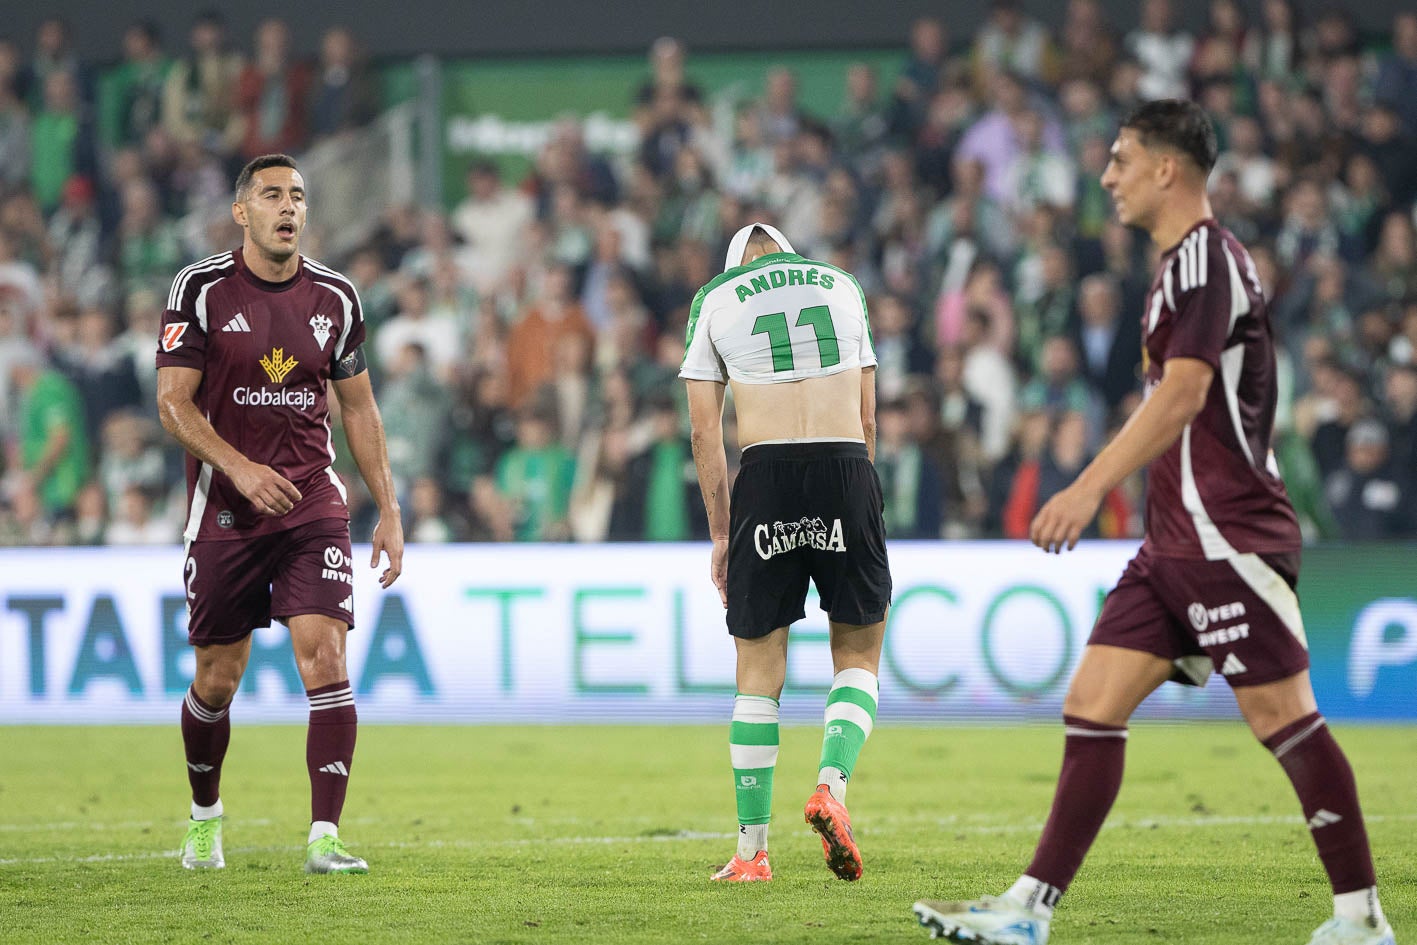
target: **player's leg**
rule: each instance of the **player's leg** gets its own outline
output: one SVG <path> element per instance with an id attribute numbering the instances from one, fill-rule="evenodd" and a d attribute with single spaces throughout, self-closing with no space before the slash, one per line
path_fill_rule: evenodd
<path id="1" fill-rule="evenodd" d="M 181 712 L 181 730 L 192 798 L 188 831 L 183 843 L 181 861 L 185 868 L 223 868 L 224 862 L 221 840 L 223 808 L 220 796 L 220 777 L 230 738 L 229 709 L 249 659 L 251 640 L 249 634 L 239 642 L 196 647 L 196 675 L 183 701 Z"/>
<path id="2" fill-rule="evenodd" d="M 761 550 L 755 540 L 763 534 L 774 535 L 782 521 L 795 522 L 800 515 L 788 513 L 792 500 L 783 464 L 772 458 L 771 447 L 755 447 L 747 452 L 730 501 L 730 535 L 727 570 L 727 626 L 736 646 L 736 693 L 730 731 L 730 754 L 739 827 L 737 850 L 732 858 L 712 879 L 719 881 L 766 881 L 772 878 L 767 852 L 773 781 L 779 745 L 779 699 L 785 680 L 789 625 L 803 618 L 808 578 L 799 550 Z"/>
<path id="3" fill-rule="evenodd" d="M 834 674 L 824 716 L 824 734 L 817 784 L 827 786 L 832 797 L 844 804 L 848 784 L 861 751 L 874 726 L 879 695 L 878 668 L 886 623 L 882 620 L 865 626 L 830 622 L 830 637 Z"/>
<path id="4" fill-rule="evenodd" d="M 349 782 L 357 733 L 357 715 L 346 663 L 346 636 L 353 628 L 351 550 L 347 522 L 323 519 L 285 532 L 272 582 L 272 612 L 289 626 L 295 658 L 310 703 L 306 758 L 311 787 L 311 827 L 307 842 L 306 872 L 327 873 L 367 872 L 367 863 L 347 853 L 337 829 Z"/>
<path id="5" fill-rule="evenodd" d="M 1308 671 L 1273 682 L 1234 688 L 1237 703 L 1258 740 L 1275 756 L 1292 783 L 1334 893 L 1334 918 L 1315 933 L 1314 941 L 1366 945 L 1393 941 L 1378 898 L 1375 871 L 1352 768 L 1316 706 Z"/>
<path id="6" fill-rule="evenodd" d="M 830 869 L 840 878 L 853 881 L 862 877 L 863 865 L 845 804 L 846 790 L 861 751 L 874 726 L 879 692 L 878 671 L 880 654 L 885 628 L 885 620 L 865 625 L 830 622 L 834 676 L 824 712 L 824 733 L 816 789 L 804 808 L 804 817 L 822 839 L 824 856 Z"/>
<path id="7" fill-rule="evenodd" d="M 348 854 L 338 836 L 338 824 L 347 792 L 357 734 L 357 714 L 346 666 L 346 637 L 349 626 L 342 620 L 319 614 L 302 614 L 288 618 L 294 653 L 310 704 L 306 758 L 311 787 L 311 827 L 308 839 L 306 872 L 367 872 L 367 863 Z"/>
<path id="8" fill-rule="evenodd" d="M 252 629 L 269 624 L 270 594 L 262 541 L 258 540 L 192 542 L 182 567 L 189 608 L 188 639 L 195 652 L 195 676 L 183 701 L 180 724 L 191 792 L 191 815 L 180 858 L 185 868 L 220 868 L 225 865 L 222 847 L 223 806 L 220 795 L 220 777 L 230 737 L 229 709 L 249 660 Z"/>
<path id="9" fill-rule="evenodd" d="M 1046 942 L 1054 908 L 1074 878 L 1114 802 L 1122 780 L 1128 720 L 1141 702 L 1174 673 L 1176 659 L 1186 654 L 1185 643 L 1151 582 L 1151 560 L 1144 549 L 1129 565 L 1118 585 L 1108 596 L 1064 700 L 1065 743 L 1063 761 L 1050 813 L 1029 867 L 1004 895 L 963 902 L 920 901 L 914 906 L 918 920 L 936 936 L 988 945 L 1041 945 Z"/>
<path id="10" fill-rule="evenodd" d="M 861 877 L 863 866 L 845 803 L 846 789 L 862 749 L 874 726 L 878 699 L 878 669 L 892 587 L 884 530 L 883 503 L 879 480 L 862 446 L 832 445 L 832 455 L 813 466 L 802 487 L 809 512 L 819 516 L 826 539 L 808 551 L 813 581 L 818 589 L 822 608 L 829 614 L 834 676 L 825 707 L 823 742 L 815 790 L 805 806 L 804 817 L 821 837 L 826 864 L 840 878 L 853 881 Z"/>
<path id="11" fill-rule="evenodd" d="M 774 774 L 779 747 L 779 698 L 785 681 L 788 628 L 781 627 L 763 636 L 754 638 L 736 637 L 736 694 L 730 730 L 730 758 L 733 771 L 739 831 L 737 847 L 734 858 L 715 875 L 716 880 L 753 881 L 771 880 L 771 871 L 767 856 Z"/>
<path id="12" fill-rule="evenodd" d="M 1215 670 L 1225 676 L 1253 733 L 1276 757 L 1294 787 L 1335 895 L 1334 918 L 1315 934 L 1315 942 L 1379 945 L 1389 933 L 1378 901 L 1374 869 L 1352 769 L 1318 711 L 1308 672 L 1309 661 L 1299 602 L 1295 590 L 1299 568 L 1298 556 L 1242 554 L 1226 560 L 1169 570 L 1183 584 L 1177 605 L 1189 600 L 1190 627 Z"/>

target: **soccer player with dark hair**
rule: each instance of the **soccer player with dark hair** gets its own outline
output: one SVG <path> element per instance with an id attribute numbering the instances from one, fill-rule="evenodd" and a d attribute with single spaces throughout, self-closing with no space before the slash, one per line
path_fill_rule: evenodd
<path id="1" fill-rule="evenodd" d="M 828 617 L 834 678 L 827 697 L 817 786 L 804 807 L 804 817 L 821 838 L 826 865 L 842 880 L 859 880 L 864 868 L 845 803 L 847 786 L 876 718 L 879 664 L 892 588 L 886 545 L 881 486 L 874 466 L 876 357 L 870 336 L 865 296 L 853 275 L 796 254 L 784 234 L 767 224 L 749 224 L 737 232 L 728 246 L 724 272 L 701 288 L 692 302 L 680 376 L 686 380 L 693 454 L 712 539 L 711 570 L 736 647 L 736 694 L 730 728 L 730 755 L 740 829 L 736 854 L 712 879 L 722 882 L 771 881 L 767 847 L 774 776 L 779 747 L 779 698 L 786 680 L 789 626 L 802 618 L 810 580 Z M 732 387 L 743 462 L 730 494 L 722 422 L 726 393 Z"/>
<path id="2" fill-rule="evenodd" d="M 346 851 L 337 830 L 353 758 L 358 719 L 345 661 L 346 633 L 353 627 L 352 560 L 345 486 L 335 472 L 326 387 L 334 389 L 351 452 L 379 510 L 371 568 L 387 553 L 389 564 L 379 582 L 387 589 L 402 571 L 403 534 L 381 421 L 362 353 L 366 333 L 358 294 L 350 280 L 297 251 L 307 215 L 305 183 L 292 158 L 284 155 L 263 155 L 247 164 L 236 181 L 233 217 L 245 232 L 241 247 L 197 262 L 178 273 L 169 294 L 157 352 L 159 409 L 163 426 L 186 450 L 190 504 L 183 575 L 189 611 L 189 641 L 196 649 L 196 674 L 182 707 L 181 725 L 192 792 L 191 819 L 180 857 L 186 868 L 223 868 L 219 780 L 230 733 L 229 707 L 249 660 L 252 631 L 276 618 L 287 625 L 310 707 L 306 757 L 312 789 L 312 817 L 304 869 L 314 873 L 364 873 L 368 864 Z"/>
<path id="3" fill-rule="evenodd" d="M 1273 332 L 1259 279 L 1247 250 L 1214 219 L 1205 186 L 1217 152 L 1214 129 L 1205 113 L 1190 101 L 1164 100 L 1141 105 L 1125 119 L 1100 182 L 1113 196 L 1121 222 L 1146 230 L 1164 251 L 1142 315 L 1145 398 L 1124 427 L 1069 487 L 1047 502 L 1032 522 L 1030 538 L 1048 553 L 1073 548 L 1107 494 L 1133 472 L 1148 468 L 1146 540 L 1105 602 L 1064 701 L 1065 751 L 1052 809 L 1030 867 L 1004 895 L 971 902 L 917 902 L 914 913 L 936 938 L 996 945 L 1044 945 L 1055 905 L 1071 883 L 1108 813 L 1121 785 L 1128 719 L 1146 697 L 1167 680 L 1202 685 L 1214 668 L 1226 678 L 1254 735 L 1273 753 L 1293 785 L 1334 892 L 1334 916 L 1314 933 L 1310 945 L 1394 945 L 1378 899 L 1374 868 L 1351 767 L 1316 708 L 1296 587 L 1301 543 L 1299 528 L 1270 448 L 1277 394 Z"/>

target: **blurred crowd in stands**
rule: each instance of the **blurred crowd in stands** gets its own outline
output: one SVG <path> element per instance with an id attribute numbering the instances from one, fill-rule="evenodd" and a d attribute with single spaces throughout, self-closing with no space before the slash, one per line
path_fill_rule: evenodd
<path id="1" fill-rule="evenodd" d="M 575 119 L 560 120 L 524 176 L 476 161 L 454 209 L 398 207 L 350 258 L 321 260 L 344 270 L 361 289 L 372 368 L 411 540 L 684 540 L 706 536 L 677 373 L 692 295 L 721 269 L 726 239 L 746 221 L 775 221 L 802 253 L 854 272 L 868 296 L 879 367 L 878 464 L 892 537 L 1024 537 L 1033 511 L 1069 482 L 1136 404 L 1141 312 L 1158 249 L 1117 223 L 1099 181 L 1120 116 L 1146 98 L 1192 96 L 1215 118 L 1222 154 L 1210 182 L 1215 213 L 1252 251 L 1280 344 L 1281 394 L 1274 450 L 1309 539 L 1417 538 L 1417 12 L 1400 12 L 1381 36 L 1363 37 L 1342 7 L 1302 20 L 1290 0 L 1211 0 L 1203 31 L 1180 29 L 1171 0 L 1141 0 L 1133 23 L 1110 24 L 1097 0 L 1069 0 L 1054 32 L 1007 0 L 994 0 L 978 33 L 955 36 L 936 18 L 914 23 L 899 72 L 849 67 L 835 112 L 808 114 L 789 68 L 771 69 L 756 100 L 717 111 L 683 43 L 665 38 L 652 45 L 644 85 L 626 90 L 640 134 L 632 154 L 590 153 Z M 182 265 L 240 242 L 236 228 L 191 225 L 228 205 L 234 172 L 253 154 L 302 149 L 365 124 L 379 109 L 376 85 L 348 29 L 329 29 L 312 63 L 293 59 L 288 25 L 269 19 L 256 30 L 248 56 L 217 14 L 200 15 L 182 44 L 139 22 L 122 36 L 120 64 L 99 71 L 73 54 L 68 25 L 51 19 L 31 38 L 0 41 L 0 544 L 176 542 L 186 513 L 180 454 L 155 423 L 153 352 L 168 285 Z M 1109 496 L 1093 536 L 1140 535 L 1141 477 Z M 368 539 L 372 511 L 349 464 L 355 539 Z"/>

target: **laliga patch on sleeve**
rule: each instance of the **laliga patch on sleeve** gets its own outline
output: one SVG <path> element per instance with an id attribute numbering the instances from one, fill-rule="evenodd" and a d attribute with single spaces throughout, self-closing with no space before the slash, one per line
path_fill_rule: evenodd
<path id="1" fill-rule="evenodd" d="M 164 352 L 171 352 L 183 345 L 181 339 L 188 326 L 187 322 L 176 322 L 164 326 L 161 341 Z"/>

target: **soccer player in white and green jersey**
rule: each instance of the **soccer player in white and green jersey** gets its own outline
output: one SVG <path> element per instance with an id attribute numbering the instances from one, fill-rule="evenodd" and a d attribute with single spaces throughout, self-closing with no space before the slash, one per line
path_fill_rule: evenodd
<path id="1" fill-rule="evenodd" d="M 764 223 L 741 229 L 730 242 L 724 273 L 704 286 L 693 300 L 681 376 L 687 380 L 694 456 L 713 538 L 711 569 L 737 649 L 737 689 L 729 738 L 740 828 L 737 853 L 713 878 L 725 881 L 770 881 L 767 840 L 778 739 L 779 698 L 785 681 L 789 625 L 803 618 L 809 580 L 814 582 L 829 620 L 834 677 L 825 712 L 825 731 L 816 789 L 805 806 L 806 820 L 821 837 L 827 864 L 840 879 L 858 880 L 863 868 L 844 802 L 848 782 L 876 717 L 879 659 L 892 587 L 885 544 L 882 493 L 874 468 L 875 356 L 870 339 L 864 295 L 854 277 L 840 269 L 796 255 L 784 235 Z M 721 420 L 727 385 L 732 385 L 743 461 L 730 498 Z"/>

